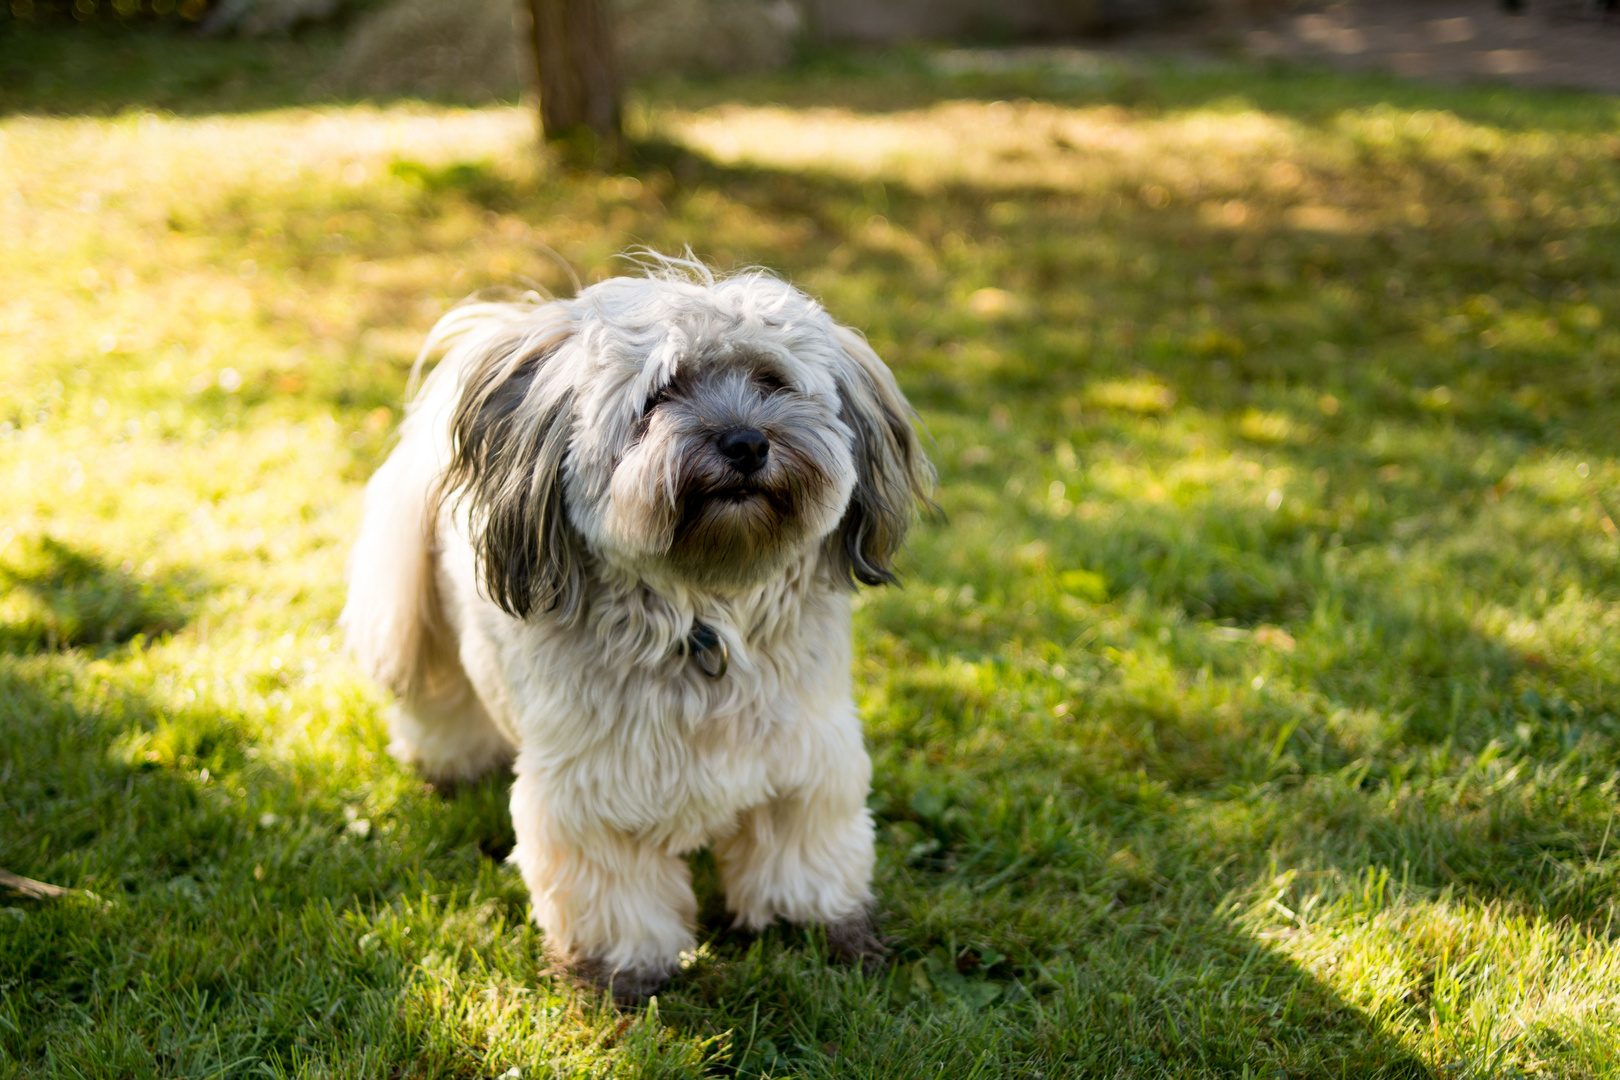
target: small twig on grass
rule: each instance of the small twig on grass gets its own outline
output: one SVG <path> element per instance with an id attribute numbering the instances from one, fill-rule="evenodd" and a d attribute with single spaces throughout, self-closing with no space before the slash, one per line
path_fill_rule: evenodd
<path id="1" fill-rule="evenodd" d="M 74 890 L 17 875 L 0 868 L 0 886 L 6 887 L 30 897 L 40 899 L 54 899 L 71 895 Z"/>

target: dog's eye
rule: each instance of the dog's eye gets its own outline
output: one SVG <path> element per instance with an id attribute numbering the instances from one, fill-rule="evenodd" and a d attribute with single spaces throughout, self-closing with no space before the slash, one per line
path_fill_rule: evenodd
<path id="1" fill-rule="evenodd" d="M 788 385 L 782 378 L 771 372 L 759 372 L 754 375 L 753 380 L 754 384 L 767 396 L 772 394 L 790 389 Z"/>
<path id="2" fill-rule="evenodd" d="M 642 416 L 646 417 L 656 408 L 670 399 L 671 395 L 667 387 L 658 391 L 648 398 L 644 406 Z"/>

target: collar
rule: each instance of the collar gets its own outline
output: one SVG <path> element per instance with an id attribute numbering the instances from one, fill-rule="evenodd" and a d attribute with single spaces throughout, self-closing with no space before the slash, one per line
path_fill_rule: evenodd
<path id="1" fill-rule="evenodd" d="M 695 621 L 691 632 L 683 642 L 685 654 L 695 658 L 700 669 L 710 680 L 718 680 L 724 677 L 728 667 L 729 653 L 725 643 L 713 628 L 701 622 Z"/>

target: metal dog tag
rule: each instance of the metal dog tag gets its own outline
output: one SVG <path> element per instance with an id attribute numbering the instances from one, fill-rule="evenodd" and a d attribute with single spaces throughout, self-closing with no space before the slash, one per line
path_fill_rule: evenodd
<path id="1" fill-rule="evenodd" d="M 722 678 L 727 672 L 729 657 L 727 646 L 714 629 L 702 623 L 695 623 L 692 631 L 687 640 L 688 649 L 695 658 L 699 667 L 708 678 L 715 680 Z"/>

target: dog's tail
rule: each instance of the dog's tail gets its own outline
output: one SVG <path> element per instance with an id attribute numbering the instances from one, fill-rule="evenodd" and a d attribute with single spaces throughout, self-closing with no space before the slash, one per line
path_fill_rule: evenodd
<path id="1" fill-rule="evenodd" d="M 433 378 L 429 380 L 401 428 L 401 442 L 367 484 L 361 528 L 350 560 L 348 597 L 340 619 L 350 649 L 364 671 L 406 702 L 430 700 L 459 687 L 461 671 L 454 636 L 443 613 L 435 568 L 436 518 L 433 486 L 442 468 L 433 430 Z"/>

